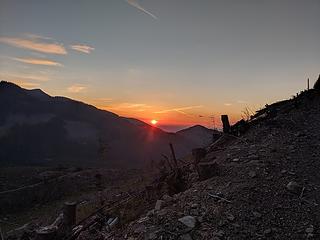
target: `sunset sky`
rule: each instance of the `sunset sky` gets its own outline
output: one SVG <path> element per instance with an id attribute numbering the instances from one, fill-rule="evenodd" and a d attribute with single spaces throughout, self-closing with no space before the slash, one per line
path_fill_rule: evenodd
<path id="1" fill-rule="evenodd" d="M 51 95 L 61 95 L 83 101 L 124 116 L 138 118 L 147 122 L 153 119 L 158 120 L 159 127 L 172 131 L 195 124 L 201 124 L 212 127 L 212 116 L 219 126 L 220 114 L 229 114 L 233 122 L 239 119 L 244 108 L 258 109 L 266 104 L 289 97 L 306 87 L 307 77 L 313 83 L 320 72 L 320 0 L 314 0 L 174 0 L 53 0 L 0 0 L 0 79 L 14 82 L 26 88 L 40 88 Z"/>

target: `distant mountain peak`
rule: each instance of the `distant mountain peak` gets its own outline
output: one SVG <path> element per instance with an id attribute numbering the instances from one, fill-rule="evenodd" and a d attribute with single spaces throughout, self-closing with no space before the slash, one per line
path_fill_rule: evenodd
<path id="1" fill-rule="evenodd" d="M 22 89 L 21 87 L 14 83 L 2 80 L 0 82 L 0 86 L 1 90 L 3 88 L 9 88 L 18 89 Z"/>

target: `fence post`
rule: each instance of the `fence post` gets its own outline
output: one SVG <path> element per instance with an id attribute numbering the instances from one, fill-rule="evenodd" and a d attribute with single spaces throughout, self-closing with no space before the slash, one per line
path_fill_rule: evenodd
<path id="1" fill-rule="evenodd" d="M 71 231 L 73 226 L 75 225 L 76 221 L 76 202 L 65 202 L 64 205 L 63 211 L 64 221 L 65 227 L 67 232 Z"/>
<path id="2" fill-rule="evenodd" d="M 223 132 L 225 133 L 229 133 L 230 131 L 230 125 L 228 117 L 228 115 L 221 115 L 221 120 L 223 124 Z"/>

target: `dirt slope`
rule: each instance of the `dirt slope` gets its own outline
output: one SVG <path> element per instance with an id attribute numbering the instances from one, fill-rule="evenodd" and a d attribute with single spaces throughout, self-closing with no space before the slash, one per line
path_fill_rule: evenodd
<path id="1" fill-rule="evenodd" d="M 151 211 L 125 228 L 116 239 L 241 239 L 320 239 L 320 110 L 320 92 L 311 91 L 303 93 L 294 99 L 269 106 L 260 114 L 260 119 L 251 122 L 248 131 L 239 138 L 234 137 L 228 141 L 224 149 L 213 148 L 207 155 L 205 161 L 215 160 L 220 166 L 220 174 L 210 179 L 200 182 L 196 181 L 191 188 L 172 197 L 164 197 L 161 209 Z"/>

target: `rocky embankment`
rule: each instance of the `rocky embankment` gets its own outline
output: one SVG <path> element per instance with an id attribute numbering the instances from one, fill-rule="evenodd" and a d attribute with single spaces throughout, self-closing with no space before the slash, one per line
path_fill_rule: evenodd
<path id="1" fill-rule="evenodd" d="M 197 181 L 186 191 L 171 196 L 165 195 L 156 204 L 155 208 L 128 225 L 124 230 L 115 234 L 114 239 L 182 239 L 186 240 L 197 239 L 319 239 L 320 235 L 320 103 L 320 94 L 314 91 L 303 93 L 291 100 L 282 102 L 267 106 L 264 115 L 251 122 L 249 129 L 243 136 L 230 138 L 223 148 L 212 148 L 203 161 L 216 161 L 219 165 L 219 174 L 205 181 Z"/>

